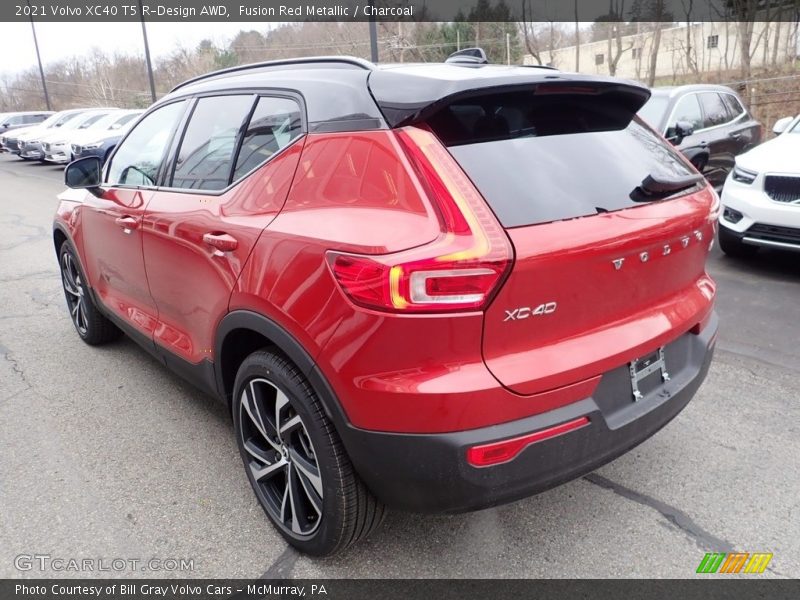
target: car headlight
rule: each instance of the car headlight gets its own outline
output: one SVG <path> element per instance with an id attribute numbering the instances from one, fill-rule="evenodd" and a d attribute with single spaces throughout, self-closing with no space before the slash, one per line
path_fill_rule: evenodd
<path id="1" fill-rule="evenodd" d="M 732 175 L 733 180 L 741 183 L 748 184 L 752 184 L 757 177 L 758 173 L 746 170 L 740 167 L 736 166 L 733 170 Z"/>
<path id="2" fill-rule="evenodd" d="M 83 150 L 84 149 L 96 149 L 102 146 L 104 142 L 93 142 L 95 143 L 90 143 L 82 145 Z"/>

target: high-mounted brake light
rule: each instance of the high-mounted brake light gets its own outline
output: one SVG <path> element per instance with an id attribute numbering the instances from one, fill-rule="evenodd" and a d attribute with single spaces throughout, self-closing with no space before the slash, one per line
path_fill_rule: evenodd
<path id="1" fill-rule="evenodd" d="M 459 310 L 479 310 L 489 302 L 511 267 L 512 249 L 507 236 L 472 183 L 432 132 L 414 127 L 407 127 L 397 131 L 396 136 L 420 184 L 439 213 L 441 233 L 431 244 L 398 253 L 386 255 L 358 255 L 329 251 L 328 260 L 335 278 L 352 301 L 359 305 L 379 310 L 398 312 L 435 312 Z"/>

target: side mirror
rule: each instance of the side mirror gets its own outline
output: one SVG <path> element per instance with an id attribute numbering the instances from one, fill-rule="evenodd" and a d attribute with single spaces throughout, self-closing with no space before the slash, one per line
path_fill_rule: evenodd
<path id="1" fill-rule="evenodd" d="M 69 188 L 78 189 L 86 189 L 95 194 L 99 192 L 101 180 L 102 162 L 100 158 L 95 156 L 91 156 L 72 161 L 66 168 L 64 172 L 65 178 L 65 183 Z"/>
<path id="2" fill-rule="evenodd" d="M 668 140 L 674 145 L 680 145 L 685 138 L 693 134 L 694 130 L 694 127 L 692 123 L 687 121 L 677 121 L 668 131 Z"/>
<path id="3" fill-rule="evenodd" d="M 773 127 L 773 134 L 779 135 L 785 131 L 788 126 L 795 118 L 791 116 L 787 116 L 789 117 L 784 117 L 776 121 Z"/>

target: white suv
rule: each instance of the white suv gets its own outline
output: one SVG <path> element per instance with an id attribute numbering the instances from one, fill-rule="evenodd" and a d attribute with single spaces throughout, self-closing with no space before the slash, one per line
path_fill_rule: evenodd
<path id="1" fill-rule="evenodd" d="M 735 167 L 727 177 L 721 197 L 723 208 L 720 218 L 719 239 L 722 250 L 732 256 L 751 256 L 761 247 L 800 251 L 800 116 L 780 119 L 772 130 L 779 136 L 737 157 Z"/>

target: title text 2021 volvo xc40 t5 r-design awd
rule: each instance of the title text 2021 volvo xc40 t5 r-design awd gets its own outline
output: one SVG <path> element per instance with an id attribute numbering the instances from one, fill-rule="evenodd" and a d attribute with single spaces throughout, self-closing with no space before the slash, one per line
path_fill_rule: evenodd
<path id="1" fill-rule="evenodd" d="M 379 524 L 387 507 L 423 512 L 462 512 L 520 499 L 585 474 L 649 438 L 684 408 L 708 372 L 716 334 L 715 285 L 704 269 L 720 206 L 715 192 L 675 149 L 634 115 L 650 95 L 646 88 L 615 79 L 569 74 L 549 69 L 461 63 L 379 66 L 357 59 L 337 57 L 276 62 L 229 69 L 187 81 L 153 106 L 135 124 L 104 165 L 95 157 L 70 163 L 53 235 L 70 315 L 81 338 L 92 345 L 106 342 L 125 332 L 177 372 L 229 405 L 246 475 L 265 513 L 289 543 L 312 555 L 331 555 L 365 536 Z"/>

